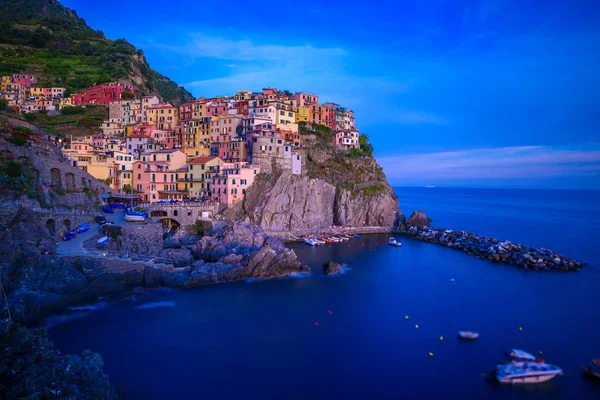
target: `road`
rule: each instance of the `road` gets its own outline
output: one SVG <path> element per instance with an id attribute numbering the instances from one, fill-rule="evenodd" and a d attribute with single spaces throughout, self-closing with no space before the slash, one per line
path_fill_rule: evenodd
<path id="1" fill-rule="evenodd" d="M 98 233 L 100 226 L 96 223 L 90 223 L 90 229 L 86 232 L 79 234 L 79 233 L 72 239 L 68 241 L 60 240 L 57 245 L 57 254 L 61 256 L 73 256 L 86 254 L 86 252 L 83 248 L 83 242 Z M 125 209 L 116 209 L 114 214 L 101 213 L 106 217 L 107 221 L 112 221 L 116 225 L 123 225 L 126 223 L 125 218 Z"/>

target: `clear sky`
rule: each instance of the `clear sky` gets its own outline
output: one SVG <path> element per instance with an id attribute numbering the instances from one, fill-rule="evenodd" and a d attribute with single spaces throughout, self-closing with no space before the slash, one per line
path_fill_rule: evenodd
<path id="1" fill-rule="evenodd" d="M 382 0 L 367 2 L 305 0 L 301 2 L 231 0 L 224 2 L 181 0 L 168 2 L 149 0 L 62 0 L 65 5 L 76 10 L 92 28 L 102 30 L 111 40 L 123 37 L 144 51 L 151 66 L 190 90 L 196 97 L 230 94 L 239 89 L 259 90 L 266 87 L 318 93 L 321 100 L 340 103 L 355 111 L 358 130 L 369 135 L 390 182 L 395 185 L 479 186 L 565 188 L 600 188 L 600 3 L 596 1 L 484 1 L 420 0 L 412 2 Z"/>

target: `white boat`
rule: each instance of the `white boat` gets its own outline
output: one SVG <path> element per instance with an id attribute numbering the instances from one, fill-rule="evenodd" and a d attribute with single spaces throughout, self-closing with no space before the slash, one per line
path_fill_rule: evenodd
<path id="1" fill-rule="evenodd" d="M 402 244 L 401 243 L 396 241 L 396 239 L 392 237 L 392 238 L 389 239 L 388 244 L 396 247 L 401 247 Z"/>
<path id="2" fill-rule="evenodd" d="M 461 339 L 474 340 L 478 339 L 479 337 L 479 333 L 475 332 L 467 331 L 458 331 L 458 335 Z"/>
<path id="3" fill-rule="evenodd" d="M 103 236 L 103 237 L 97 240 L 97 246 L 102 246 L 109 242 L 109 237 L 107 236 Z"/>
<path id="4" fill-rule="evenodd" d="M 146 217 L 144 215 L 134 214 L 128 214 L 125 216 L 125 220 L 129 222 L 141 222 L 145 221 Z"/>
<path id="5" fill-rule="evenodd" d="M 319 243 L 314 240 L 315 239 L 309 238 L 305 238 L 304 241 L 307 244 L 313 246 L 317 246 L 318 244 Z"/>
<path id="6" fill-rule="evenodd" d="M 349 237 L 342 235 L 343 236 L 339 236 L 342 241 L 349 241 L 350 239 Z"/>
<path id="7" fill-rule="evenodd" d="M 324 244 L 327 243 L 323 240 L 317 239 L 318 238 L 313 238 L 313 242 L 314 240 L 317 244 L 321 245 L 319 244 Z"/>
<path id="8" fill-rule="evenodd" d="M 534 383 L 540 383 L 548 381 L 559 375 L 563 375 L 563 372 L 561 368 L 557 366 L 549 364 L 532 362 L 516 362 L 514 363 L 497 365 L 496 370 L 496 379 L 501 383 L 517 384 Z"/>
<path id="9" fill-rule="evenodd" d="M 332 241 L 338 243 L 336 242 L 340 242 L 343 241 L 339 238 L 334 236 L 334 237 L 329 238 L 332 240 Z"/>
<path id="10" fill-rule="evenodd" d="M 536 361 L 536 357 L 533 355 L 529 353 L 522 350 L 517 349 L 513 349 L 509 352 L 505 352 L 506 356 L 513 361 L 520 362 Z"/>

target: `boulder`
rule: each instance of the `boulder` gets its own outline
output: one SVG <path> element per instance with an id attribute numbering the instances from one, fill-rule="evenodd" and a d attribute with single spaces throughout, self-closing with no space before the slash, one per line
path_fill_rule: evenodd
<path id="1" fill-rule="evenodd" d="M 341 266 L 340 264 L 333 261 L 330 261 L 323 264 L 323 270 L 324 274 L 328 276 L 338 274 L 342 272 Z"/>
<path id="2" fill-rule="evenodd" d="M 407 227 L 429 227 L 431 221 L 425 214 L 422 210 L 417 210 L 419 211 L 414 211 L 408 219 L 406 223 Z"/>
<path id="3" fill-rule="evenodd" d="M 166 249 L 161 252 L 160 256 L 162 257 L 172 259 L 175 268 L 191 265 L 193 263 L 194 259 L 190 251 L 186 249 L 181 248 L 179 249 Z"/>

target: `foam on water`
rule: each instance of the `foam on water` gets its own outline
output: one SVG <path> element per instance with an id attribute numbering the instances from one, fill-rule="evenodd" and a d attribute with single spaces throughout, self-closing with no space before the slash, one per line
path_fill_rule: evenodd
<path id="1" fill-rule="evenodd" d="M 134 308 L 138 309 L 146 309 L 164 307 L 175 307 L 176 303 L 175 301 L 160 301 L 158 302 L 147 303 L 136 307 Z"/>

